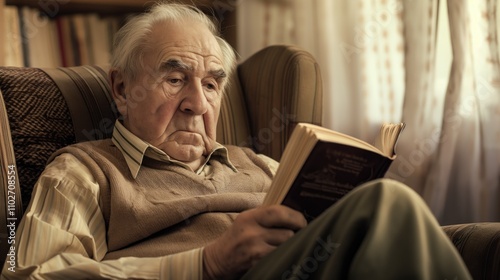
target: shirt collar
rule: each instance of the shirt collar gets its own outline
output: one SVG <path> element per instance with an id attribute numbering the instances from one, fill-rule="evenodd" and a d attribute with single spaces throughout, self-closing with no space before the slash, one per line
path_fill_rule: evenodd
<path id="1" fill-rule="evenodd" d="M 192 169 L 186 164 L 180 161 L 173 159 L 163 151 L 141 139 L 135 135 L 126 128 L 117 120 L 115 124 L 112 136 L 112 141 L 121 152 L 125 159 L 133 178 L 136 178 L 145 157 L 151 158 L 162 162 L 166 162 L 176 164 L 190 170 Z M 200 174 L 206 166 L 209 160 L 213 157 L 218 156 L 221 163 L 225 164 L 235 172 L 238 172 L 234 165 L 230 162 L 228 154 L 227 148 L 217 142 L 215 147 L 212 151 L 206 158 L 204 162 L 195 172 L 196 174 Z"/>

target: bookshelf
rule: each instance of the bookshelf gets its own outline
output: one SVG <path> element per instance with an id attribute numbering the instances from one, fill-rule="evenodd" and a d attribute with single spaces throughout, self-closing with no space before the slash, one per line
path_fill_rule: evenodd
<path id="1" fill-rule="evenodd" d="M 156 2 L 149 0 L 0 0 L 0 65 L 5 65 L 6 61 L 6 49 L 7 29 L 10 23 L 6 19 L 6 10 L 8 6 L 27 7 L 37 10 L 45 14 L 51 19 L 56 19 L 59 17 L 70 16 L 78 14 L 98 14 L 101 16 L 123 16 L 132 13 L 138 13 L 143 11 Z M 214 17 L 218 20 L 223 37 L 236 49 L 236 16 L 237 0 L 177 0 L 173 2 L 182 3 L 193 4 L 209 15 Z"/>
<path id="2" fill-rule="evenodd" d="M 6 5 L 27 6 L 38 8 L 48 13 L 51 12 L 61 13 L 84 12 L 94 12 L 98 11 L 101 13 L 116 13 L 139 12 L 153 4 L 156 0 L 41 0 L 3 0 Z M 193 4 L 203 10 L 227 8 L 236 6 L 236 0 L 176 0 L 172 2 Z"/>

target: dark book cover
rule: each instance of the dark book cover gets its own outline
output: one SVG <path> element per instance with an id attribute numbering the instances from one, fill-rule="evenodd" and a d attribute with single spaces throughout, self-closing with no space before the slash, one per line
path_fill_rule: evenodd
<path id="1" fill-rule="evenodd" d="M 354 188 L 368 181 L 383 177 L 388 169 L 393 160 L 374 152 L 346 145 L 330 142 L 319 141 L 313 149 L 310 155 L 303 165 L 298 175 L 284 199 L 283 204 L 302 212 L 308 221 L 312 220 Z"/>

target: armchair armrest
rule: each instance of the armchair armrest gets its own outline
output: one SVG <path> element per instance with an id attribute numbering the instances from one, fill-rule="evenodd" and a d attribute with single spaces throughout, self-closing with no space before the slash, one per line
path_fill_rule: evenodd
<path id="1" fill-rule="evenodd" d="M 477 280 L 482 279 L 500 279 L 500 223 L 496 222 L 478 223 L 458 224 L 443 226 L 443 230 L 448 236 L 456 247 L 468 269 L 472 277 Z"/>

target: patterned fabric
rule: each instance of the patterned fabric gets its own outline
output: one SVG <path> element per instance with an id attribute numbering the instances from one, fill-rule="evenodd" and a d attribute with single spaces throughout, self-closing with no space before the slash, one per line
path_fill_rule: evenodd
<path id="1" fill-rule="evenodd" d="M 295 124 L 299 122 L 306 122 L 321 125 L 322 109 L 322 82 L 319 67 L 313 57 L 308 53 L 296 47 L 279 45 L 269 47 L 257 53 L 241 64 L 238 68 L 239 77 L 244 93 L 250 120 L 252 138 L 250 140 L 255 151 L 265 154 L 279 161 L 282 153 Z"/>
<path id="2" fill-rule="evenodd" d="M 30 199 L 32 188 L 46 164 L 48 157 L 56 150 L 75 142 L 75 138 L 71 118 L 64 99 L 51 79 L 41 69 L 5 67 L 0 69 L 0 88 L 3 94 L 10 126 L 19 177 L 19 181 L 21 188 L 23 209 L 26 209 Z"/>
<path id="3" fill-rule="evenodd" d="M 483 280 L 500 279 L 500 223 L 472 223 L 468 224 L 462 224 L 443 226 L 445 232 L 450 238 L 460 253 L 472 276 L 476 280 Z"/>

